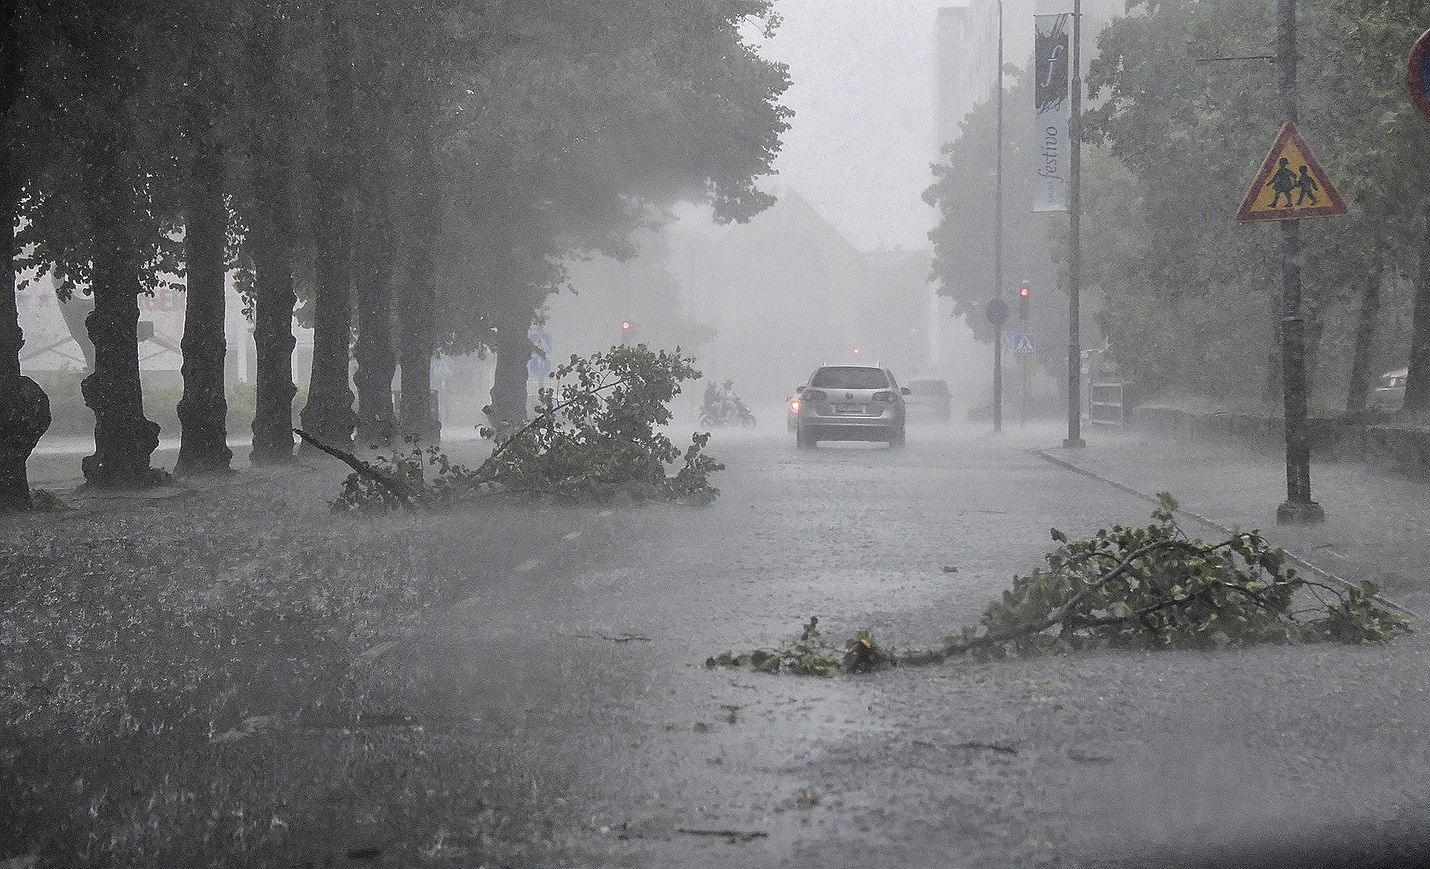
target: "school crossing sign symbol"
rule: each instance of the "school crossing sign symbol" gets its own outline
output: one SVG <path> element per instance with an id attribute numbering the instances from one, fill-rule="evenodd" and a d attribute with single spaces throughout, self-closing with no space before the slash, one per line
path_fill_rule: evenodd
<path id="1" fill-rule="evenodd" d="M 1328 177 L 1294 123 L 1288 122 L 1282 128 L 1243 202 L 1237 217 L 1238 222 L 1290 220 L 1341 215 L 1348 213 L 1347 205 Z"/>

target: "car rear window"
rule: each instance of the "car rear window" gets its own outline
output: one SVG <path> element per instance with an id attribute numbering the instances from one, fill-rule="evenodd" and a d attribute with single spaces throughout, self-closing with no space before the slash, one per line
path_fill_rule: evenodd
<path id="1" fill-rule="evenodd" d="M 908 383 L 910 391 L 914 394 L 923 395 L 944 396 L 949 394 L 946 382 L 941 380 L 915 380 Z"/>
<path id="2" fill-rule="evenodd" d="M 882 389 L 889 385 L 887 377 L 881 369 L 862 367 L 828 367 L 817 370 L 811 382 L 812 386 L 818 388 L 853 389 Z"/>

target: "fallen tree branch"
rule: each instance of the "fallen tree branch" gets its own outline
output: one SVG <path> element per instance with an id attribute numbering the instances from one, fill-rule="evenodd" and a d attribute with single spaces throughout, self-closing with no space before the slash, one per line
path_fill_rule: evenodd
<path id="1" fill-rule="evenodd" d="M 1164 540 L 1156 541 L 1131 552 L 1112 570 L 1094 582 L 1086 585 L 1046 617 L 1038 622 L 1019 626 L 1000 633 L 985 635 L 947 644 L 945 648 L 946 654 L 938 660 L 945 660 L 949 655 L 965 653 L 981 647 L 990 648 L 1040 633 L 1064 621 L 1070 611 L 1092 593 L 1102 588 L 1127 571 L 1134 562 L 1159 550 L 1180 549 L 1204 555 L 1229 547 L 1242 538 L 1238 537 L 1212 547 L 1199 547 L 1184 540 Z M 1119 619 L 1124 622 L 1137 615 Z"/>
<path id="2" fill-rule="evenodd" d="M 493 462 L 504 453 L 511 444 L 520 436 L 531 430 L 543 419 L 549 417 L 554 418 L 556 414 L 580 399 L 595 395 L 612 388 L 631 382 L 631 377 L 624 377 L 610 383 L 602 385 L 558 404 L 548 409 L 538 410 L 533 419 L 514 432 L 499 444 L 483 463 L 483 467 Z"/>
<path id="3" fill-rule="evenodd" d="M 1352 644 L 1386 643 L 1416 627 L 1410 619 L 1383 606 L 1377 597 L 1378 587 L 1369 582 L 1339 590 L 1303 577 L 1287 566 L 1288 555 L 1270 544 L 1259 531 L 1239 533 L 1216 545 L 1187 538 L 1174 521 L 1177 502 L 1163 492 L 1151 526 L 1114 525 L 1076 542 L 1055 528 L 1050 534 L 1059 547 L 1045 556 L 1046 566 L 1013 578 L 1012 586 L 987 605 L 979 621 L 945 640 L 941 647 L 891 655 L 887 665 L 917 666 L 935 664 L 972 652 L 982 659 L 1074 652 L 1078 650 L 1179 648 L 1216 649 L 1264 643 L 1291 644 L 1337 641 Z M 759 649 L 741 655 L 729 653 L 706 660 L 707 665 L 770 672 L 800 672 L 782 665 L 789 654 Z M 1303 591 L 1323 605 L 1322 618 L 1303 621 L 1306 610 L 1292 608 Z M 821 653 L 821 649 L 807 649 L 812 619 L 800 652 Z"/>
<path id="4" fill-rule="evenodd" d="M 325 453 L 342 461 L 354 470 L 358 475 L 371 480 L 395 498 L 406 508 L 414 505 L 414 498 L 402 483 L 379 470 L 371 464 L 362 460 L 355 455 L 324 443 L 302 429 L 296 428 L 292 430 L 305 442 Z"/>

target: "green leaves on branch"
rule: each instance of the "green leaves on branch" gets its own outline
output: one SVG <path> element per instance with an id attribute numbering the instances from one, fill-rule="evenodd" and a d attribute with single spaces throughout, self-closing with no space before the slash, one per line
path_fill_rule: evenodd
<path id="1" fill-rule="evenodd" d="M 842 651 L 826 646 L 818 627 L 818 616 L 813 616 L 803 625 L 800 637 L 775 650 L 756 649 L 746 653 L 727 652 L 707 659 L 705 665 L 711 668 L 724 668 L 767 673 L 786 672 L 795 675 L 827 677 L 847 673 L 871 672 L 895 666 L 896 660 L 893 650 L 879 646 L 868 629 L 861 629 L 846 644 Z"/>
<path id="2" fill-rule="evenodd" d="M 936 663 L 967 653 L 984 660 L 1100 649 L 1202 649 L 1334 641 L 1352 644 L 1385 643 L 1413 629 L 1412 621 L 1377 601 L 1378 588 L 1372 582 L 1344 588 L 1307 579 L 1288 566 L 1286 552 L 1269 544 L 1259 531 L 1238 534 L 1216 545 L 1187 537 L 1175 521 L 1176 499 L 1164 492 L 1146 527 L 1115 525 L 1079 541 L 1054 528 L 1050 534 L 1058 546 L 1045 557 L 1045 565 L 1024 576 L 1014 576 L 1012 587 L 987 606 L 978 623 L 947 639 L 941 649 L 911 653 L 897 659 L 861 630 L 840 660 L 819 647 L 813 618 L 801 639 L 778 650 L 709 658 L 705 664 L 766 672 L 825 675 L 891 666 Z"/>
<path id="3" fill-rule="evenodd" d="M 484 427 L 482 434 L 496 443 L 492 454 L 475 470 L 453 462 L 435 446 L 424 447 L 410 439 L 408 449 L 368 462 L 339 455 L 354 468 L 332 509 L 339 512 L 439 506 L 483 493 L 506 492 L 602 503 L 622 496 L 631 500 L 707 504 L 720 494 L 709 478 L 724 466 L 704 452 L 710 435 L 697 432 L 683 451 L 658 429 L 672 421 L 669 405 L 685 381 L 701 378 L 692 358 L 675 352 L 654 351 L 643 346 L 617 347 L 585 358 L 573 356 L 551 374 L 555 386 L 541 389 L 534 420 L 509 432 Z"/>
<path id="4" fill-rule="evenodd" d="M 1187 538 L 1175 521 L 1176 499 L 1164 492 L 1148 527 L 1113 526 L 1079 541 L 1053 529 L 1052 538 L 1060 545 L 1045 557 L 1045 566 L 1015 579 L 1012 587 L 986 608 L 978 626 L 969 627 L 946 642 L 947 654 L 970 652 L 988 658 L 1096 649 L 1209 648 L 1335 640 L 1354 643 L 1387 641 L 1411 628 L 1409 621 L 1376 602 L 1374 584 L 1345 589 L 1310 580 L 1288 567 L 1285 551 L 1272 547 L 1258 531 L 1239 534 L 1218 544 Z M 1321 616 L 1307 619 L 1293 609 L 1301 601 Z"/>

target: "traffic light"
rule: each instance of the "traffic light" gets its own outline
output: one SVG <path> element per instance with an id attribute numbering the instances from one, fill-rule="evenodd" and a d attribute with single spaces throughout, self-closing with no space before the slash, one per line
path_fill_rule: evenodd
<path id="1" fill-rule="evenodd" d="M 621 342 L 623 345 L 628 344 L 633 332 L 633 325 L 629 318 L 621 321 L 620 325 L 621 335 Z"/>
<path id="2" fill-rule="evenodd" d="M 1025 321 L 1029 319 L 1030 309 L 1030 299 L 1031 295 L 1030 288 L 1025 284 L 1019 286 L 1018 293 L 1019 315 L 1021 320 Z"/>

